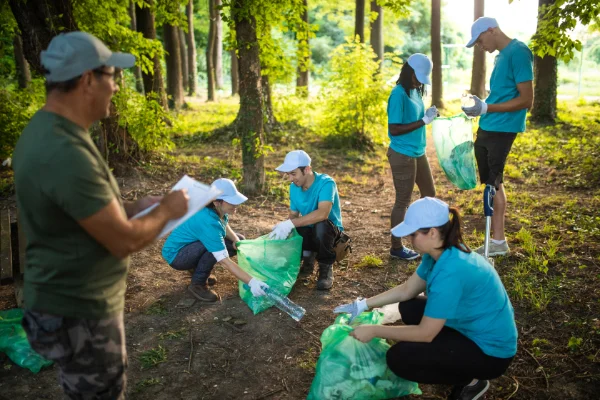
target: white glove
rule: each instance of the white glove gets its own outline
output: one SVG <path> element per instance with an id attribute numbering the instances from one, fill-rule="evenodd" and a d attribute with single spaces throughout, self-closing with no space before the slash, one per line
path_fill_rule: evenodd
<path id="1" fill-rule="evenodd" d="M 290 233 L 295 227 L 292 221 L 288 219 L 282 222 L 281 222 L 274 226 L 272 231 L 267 238 L 271 239 L 282 240 L 287 238 Z"/>
<path id="2" fill-rule="evenodd" d="M 425 111 L 425 115 L 422 119 L 422 120 L 425 124 L 426 125 L 430 124 L 438 115 L 438 112 L 436 106 L 432 106 Z"/>
<path id="3" fill-rule="evenodd" d="M 364 311 L 368 310 L 367 300 L 362 298 L 357 298 L 354 302 L 336 307 L 333 312 L 336 313 L 346 313 L 351 314 L 350 323 L 359 315 Z"/>
<path id="4" fill-rule="evenodd" d="M 474 106 L 470 107 L 461 107 L 467 116 L 471 117 L 475 117 L 480 116 L 487 113 L 488 105 L 484 102 L 486 101 L 482 100 L 475 95 L 472 96 L 472 97 L 475 103 Z"/>
<path id="5" fill-rule="evenodd" d="M 255 278 L 252 278 L 249 282 L 248 284 L 253 295 L 253 296 L 258 297 L 266 295 L 265 290 L 269 288 L 269 286 L 265 283 Z"/>

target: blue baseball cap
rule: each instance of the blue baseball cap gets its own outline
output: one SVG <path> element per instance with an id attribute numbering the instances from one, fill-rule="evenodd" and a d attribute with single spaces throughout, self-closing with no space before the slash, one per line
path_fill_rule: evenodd
<path id="1" fill-rule="evenodd" d="M 287 173 L 292 171 L 300 167 L 311 166 L 311 159 L 309 155 L 305 151 L 301 150 L 295 150 L 288 153 L 285 158 L 283 164 L 279 165 L 276 169 L 278 171 Z"/>
<path id="2" fill-rule="evenodd" d="M 212 184 L 212 186 L 218 189 L 222 192 L 216 199 L 225 201 L 230 204 L 234 205 L 238 205 L 248 200 L 248 198 L 239 192 L 236 187 L 234 182 L 232 180 L 224 178 L 216 179 Z"/>
<path id="3" fill-rule="evenodd" d="M 446 224 L 449 220 L 449 205 L 441 200 L 431 197 L 424 197 L 412 203 L 408 208 L 403 222 L 391 229 L 392 236 L 401 237 L 410 235 L 420 229 L 427 228 L 438 227 Z"/>
<path id="4" fill-rule="evenodd" d="M 476 42 L 480 35 L 486 31 L 491 28 L 495 28 L 499 27 L 498 23 L 497 23 L 496 19 L 489 17 L 480 17 L 472 24 L 471 31 L 471 39 L 465 47 L 470 48 L 474 46 Z"/>
<path id="5" fill-rule="evenodd" d="M 433 65 L 432 61 L 424 54 L 420 53 L 415 53 L 408 58 L 407 62 L 413 69 L 415 73 L 417 80 L 422 84 L 431 85 L 431 81 L 429 76 L 431 73 Z"/>

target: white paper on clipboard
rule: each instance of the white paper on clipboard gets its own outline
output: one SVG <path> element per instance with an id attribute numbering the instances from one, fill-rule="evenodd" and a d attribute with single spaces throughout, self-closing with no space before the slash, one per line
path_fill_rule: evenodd
<path id="1" fill-rule="evenodd" d="M 222 193 L 220 190 L 197 181 L 187 175 L 185 175 L 173 186 L 172 191 L 186 189 L 189 197 L 188 204 L 188 212 L 182 217 L 178 219 L 169 221 L 157 237 L 162 238 L 203 208 Z M 139 218 L 147 214 L 159 204 L 157 203 L 150 207 L 135 215 L 132 219 Z"/>

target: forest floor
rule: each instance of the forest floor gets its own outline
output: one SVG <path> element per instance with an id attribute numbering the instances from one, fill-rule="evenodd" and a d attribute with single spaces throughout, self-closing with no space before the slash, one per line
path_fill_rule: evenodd
<path id="1" fill-rule="evenodd" d="M 334 320 L 333 308 L 361 296 L 372 296 L 405 281 L 419 264 L 389 259 L 390 213 L 394 200 L 394 190 L 384 148 L 365 154 L 355 151 L 328 149 L 319 138 L 301 130 L 279 138 L 275 151 L 266 157 L 266 170 L 273 171 L 290 149 L 302 147 L 312 156 L 314 170 L 332 175 L 339 187 L 344 225 L 353 240 L 353 251 L 349 258 L 335 267 L 335 285 L 329 293 L 315 291 L 315 276 L 297 282 L 289 297 L 308 311 L 299 324 L 275 308 L 254 316 L 239 296 L 236 279 L 218 266 L 216 290 L 223 300 L 211 306 L 197 301 L 185 290 L 190 281 L 189 273 L 172 270 L 161 256 L 161 240 L 133 256 L 127 283 L 125 318 L 129 359 L 128 399 L 303 399 L 307 396 L 320 352 L 320 335 Z M 600 195 L 598 184 L 598 140 L 600 104 L 563 106 L 558 123 L 551 127 L 531 127 L 516 140 L 506 171 L 508 199 L 507 234 L 512 251 L 510 256 L 496 259 L 496 265 L 514 305 L 519 335 L 519 350 L 507 373 L 493 381 L 485 399 L 596 399 L 600 390 Z M 123 196 L 128 199 L 165 192 L 185 173 L 207 184 L 217 177 L 241 177 L 240 152 L 228 142 L 206 142 L 204 133 L 194 130 L 175 138 L 177 149 L 165 156 L 157 156 L 124 173 L 116 171 Z M 250 198 L 230 220 L 231 226 L 251 239 L 268 232 L 273 225 L 287 217 L 287 183 L 271 171 L 268 175 L 268 194 Z M 61 399 L 55 366 L 34 374 L 18 367 L 0 353 L 0 399 Z M 460 192 L 449 183 L 441 169 L 430 137 L 428 153 L 439 197 L 463 211 L 467 243 L 475 248 L 483 242 L 482 188 Z M 195 120 L 214 121 L 207 132 L 234 119 L 236 106 L 194 104 L 186 114 Z M 420 385 L 424 395 L 408 398 L 441 399 L 448 395 L 449 386 Z M 0 287 L 0 310 L 15 307 L 11 285 Z M 367 254 L 383 260 L 380 267 L 357 267 Z M 0 205 L 14 208 L 14 196 L 7 196 Z"/>

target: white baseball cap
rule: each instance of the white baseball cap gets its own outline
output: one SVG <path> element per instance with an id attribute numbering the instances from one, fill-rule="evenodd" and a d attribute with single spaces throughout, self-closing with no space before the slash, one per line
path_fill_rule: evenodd
<path id="1" fill-rule="evenodd" d="M 295 150 L 288 153 L 285 158 L 283 163 L 275 169 L 281 172 L 290 172 L 300 167 L 311 166 L 311 159 L 309 155 L 305 151 L 301 150 Z"/>
<path id="2" fill-rule="evenodd" d="M 479 36 L 486 31 L 491 28 L 495 28 L 499 27 L 498 23 L 497 23 L 496 19 L 489 17 L 480 17 L 472 24 L 471 31 L 471 40 L 467 43 L 466 47 L 469 48 L 473 47 Z"/>
<path id="3" fill-rule="evenodd" d="M 408 58 L 407 62 L 413 69 L 415 73 L 416 77 L 421 84 L 426 84 L 431 85 L 431 81 L 429 76 L 432 70 L 433 64 L 431 60 L 424 54 L 420 53 L 415 53 Z"/>
<path id="4" fill-rule="evenodd" d="M 246 201 L 248 198 L 239 192 L 236 187 L 233 181 L 229 179 L 223 178 L 215 180 L 212 184 L 212 186 L 218 189 L 222 192 L 217 198 L 219 200 L 223 200 L 233 205 L 238 205 Z"/>
<path id="5" fill-rule="evenodd" d="M 438 227 L 446 224 L 449 220 L 449 205 L 441 200 L 431 197 L 424 197 L 412 203 L 408 208 L 403 222 L 391 229 L 392 236 L 401 237 L 410 235 L 420 229 L 427 228 Z"/>

